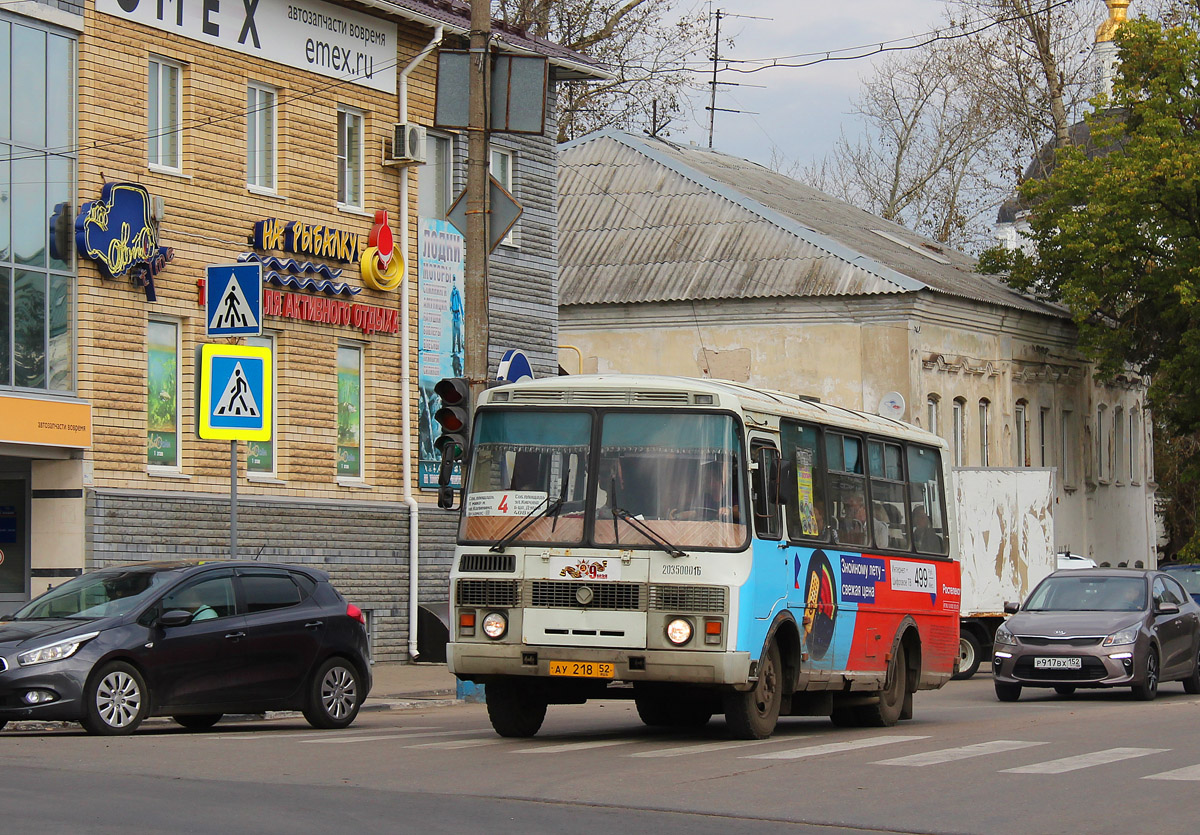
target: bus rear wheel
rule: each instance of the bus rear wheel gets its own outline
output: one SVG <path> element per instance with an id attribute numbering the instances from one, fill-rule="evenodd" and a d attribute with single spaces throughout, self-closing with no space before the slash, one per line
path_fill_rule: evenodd
<path id="1" fill-rule="evenodd" d="M 782 668 L 779 649 L 772 640 L 758 672 L 758 679 L 754 687 L 747 691 L 737 691 L 727 694 L 724 699 L 725 717 L 731 735 L 739 739 L 763 739 L 769 737 L 777 724 L 782 700 Z"/>
<path id="2" fill-rule="evenodd" d="M 503 737 L 518 738 L 526 738 L 535 736 L 544 721 L 547 709 L 547 700 L 532 694 L 514 682 L 500 681 L 485 684 L 485 699 L 489 719 L 495 732 Z"/>
<path id="3" fill-rule="evenodd" d="M 865 705 L 855 708 L 860 725 L 874 727 L 889 727 L 895 725 L 903 713 L 908 692 L 908 672 L 905 647 L 901 644 L 897 648 L 888 667 L 884 688 L 879 693 L 879 701 L 874 704 Z"/>

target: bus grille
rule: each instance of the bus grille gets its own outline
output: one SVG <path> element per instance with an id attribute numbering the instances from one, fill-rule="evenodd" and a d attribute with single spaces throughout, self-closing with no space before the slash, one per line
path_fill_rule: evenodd
<path id="1" fill-rule="evenodd" d="M 472 579 L 458 581 L 456 592 L 456 605 L 462 606 L 483 607 L 495 606 L 512 607 L 520 605 L 520 586 L 517 580 L 506 580 Z"/>
<path id="2" fill-rule="evenodd" d="M 668 585 L 650 585 L 650 609 L 660 611 L 677 611 L 723 613 L 726 611 L 726 589 L 719 587 Z"/>
<path id="3" fill-rule="evenodd" d="M 642 586 L 631 583 L 583 583 L 572 581 L 535 580 L 531 582 L 530 606 L 541 608 L 578 608 L 616 610 L 641 610 L 643 606 L 642 601 Z M 575 592 L 585 586 L 592 591 L 593 598 L 585 607 L 579 601 Z"/>
<path id="4" fill-rule="evenodd" d="M 461 556 L 459 566 L 460 571 L 466 572 L 511 573 L 515 571 L 515 556 L 511 554 L 497 554 L 487 553 L 485 554 L 465 554 Z"/>

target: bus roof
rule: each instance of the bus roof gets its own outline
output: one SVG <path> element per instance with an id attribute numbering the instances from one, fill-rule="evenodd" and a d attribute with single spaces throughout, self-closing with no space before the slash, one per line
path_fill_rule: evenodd
<path id="1" fill-rule="evenodd" d="M 733 381 L 658 375 L 623 374 L 594 374 L 561 376 L 508 384 L 486 390 L 480 404 L 605 406 L 682 407 L 718 407 L 741 413 L 755 413 L 794 418 L 889 436 L 903 437 L 942 447 L 948 446 L 943 439 L 914 425 L 891 418 L 842 407 L 789 393 L 762 389 Z"/>

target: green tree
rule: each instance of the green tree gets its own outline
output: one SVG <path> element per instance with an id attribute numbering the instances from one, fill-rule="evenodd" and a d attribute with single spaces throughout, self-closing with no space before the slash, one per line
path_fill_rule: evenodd
<path id="1" fill-rule="evenodd" d="M 1130 369 L 1152 376 L 1148 400 L 1156 413 L 1159 481 L 1171 504 L 1167 513 L 1174 549 L 1200 554 L 1195 523 L 1200 469 L 1189 454 L 1200 434 L 1200 272 L 1200 17 L 1193 15 L 1179 25 L 1167 26 L 1145 19 L 1131 21 L 1118 33 L 1119 65 L 1111 102 L 1097 101 L 1098 110 L 1088 117 L 1092 138 L 1092 148 L 1066 147 L 1058 151 L 1054 168 L 1044 179 L 1024 183 L 1020 192 L 1030 205 L 1028 245 L 1023 251 L 988 250 L 979 266 L 984 272 L 1007 272 L 1011 286 L 1068 307 L 1080 332 L 1081 346 L 1097 363 L 1099 377 L 1110 377 Z"/>

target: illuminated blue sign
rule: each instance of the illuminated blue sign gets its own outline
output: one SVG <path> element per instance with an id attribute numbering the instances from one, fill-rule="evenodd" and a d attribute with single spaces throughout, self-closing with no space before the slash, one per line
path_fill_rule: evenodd
<path id="1" fill-rule="evenodd" d="M 131 183 L 105 183 L 99 200 L 84 203 L 75 222 L 76 247 L 80 254 L 97 262 L 103 274 L 113 279 L 126 275 L 146 289 L 147 299 L 155 301 L 153 278 L 174 256 L 173 249 L 158 246 L 158 228 L 152 216 L 150 196 L 143 186 Z"/>

